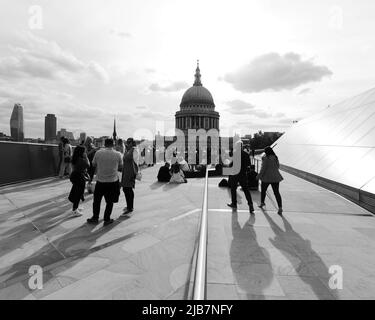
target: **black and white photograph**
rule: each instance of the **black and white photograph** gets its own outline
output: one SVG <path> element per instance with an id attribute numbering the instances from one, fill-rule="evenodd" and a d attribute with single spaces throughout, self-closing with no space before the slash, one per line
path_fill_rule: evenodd
<path id="1" fill-rule="evenodd" d="M 198 318 L 202 316 L 229 319 L 258 300 L 375 300 L 375 1 L 371 0 L 68 0 L 0 0 L 0 300 L 109 300 L 137 302 L 132 319 Z"/>

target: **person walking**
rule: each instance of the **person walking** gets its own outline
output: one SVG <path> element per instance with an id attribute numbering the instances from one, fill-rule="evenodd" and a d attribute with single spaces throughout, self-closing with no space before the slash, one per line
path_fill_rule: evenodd
<path id="1" fill-rule="evenodd" d="M 271 184 L 278 206 L 278 214 L 282 215 L 283 211 L 282 206 L 282 199 L 279 190 L 279 184 L 283 179 L 283 178 L 279 171 L 279 161 L 277 156 L 271 147 L 266 147 L 264 151 L 265 155 L 262 158 L 262 162 L 261 169 L 257 177 L 257 179 L 261 180 L 261 202 L 259 206 L 262 209 L 265 205 L 265 200 L 267 188 Z"/>
<path id="2" fill-rule="evenodd" d="M 113 204 L 118 202 L 120 193 L 120 185 L 117 172 L 122 170 L 122 158 L 121 153 L 114 150 L 114 140 L 109 138 L 105 140 L 105 148 L 97 151 L 94 156 L 92 164 L 96 169 L 96 184 L 94 192 L 93 209 L 93 214 L 92 218 L 87 219 L 87 222 L 93 224 L 97 224 L 99 219 L 101 201 L 104 195 L 106 206 L 104 214 L 104 226 L 113 223 L 113 219 L 110 218 L 113 208 Z"/>
<path id="3" fill-rule="evenodd" d="M 250 160 L 249 155 L 243 149 L 242 141 L 236 142 L 235 148 L 236 148 L 235 152 L 240 152 L 241 166 L 240 170 L 238 174 L 229 176 L 228 182 L 230 186 L 231 190 L 231 203 L 226 205 L 232 208 L 237 210 L 237 189 L 239 183 L 242 188 L 243 193 L 244 192 L 249 208 L 250 213 L 253 214 L 254 212 L 254 208 L 252 198 L 248 186 L 247 171 L 250 164 Z"/>
<path id="4" fill-rule="evenodd" d="M 88 178 L 87 170 L 90 165 L 89 160 L 87 157 L 86 150 L 84 146 L 77 146 L 74 150 L 72 158 L 72 164 L 73 168 L 72 172 L 70 176 L 70 180 L 72 183 L 72 187 L 68 198 L 73 204 L 72 212 L 73 216 L 81 216 L 83 208 L 79 207 L 80 200 L 84 201 L 84 193 L 86 181 Z"/>
<path id="5" fill-rule="evenodd" d="M 87 186 L 87 190 L 89 194 L 92 194 L 93 192 L 92 182 L 94 177 L 95 172 L 95 168 L 92 163 L 96 152 L 97 151 L 93 143 L 93 139 L 92 138 L 88 136 L 84 144 L 86 148 L 86 151 L 88 159 L 90 163 L 90 167 L 88 168 L 88 172 L 89 178 Z"/>
<path id="6" fill-rule="evenodd" d="M 138 158 L 139 156 L 134 139 L 129 137 L 126 142 L 126 151 L 123 158 L 123 167 L 121 183 L 125 197 L 127 205 L 123 210 L 123 214 L 127 215 L 134 211 L 134 196 L 135 180 L 139 170 L 138 163 Z"/>
<path id="7" fill-rule="evenodd" d="M 59 176 L 61 179 L 64 177 L 65 169 L 70 177 L 70 175 L 72 170 L 71 164 L 72 152 L 72 146 L 71 146 L 69 141 L 67 138 L 63 138 L 62 143 L 63 141 L 63 158 L 61 163 Z"/>

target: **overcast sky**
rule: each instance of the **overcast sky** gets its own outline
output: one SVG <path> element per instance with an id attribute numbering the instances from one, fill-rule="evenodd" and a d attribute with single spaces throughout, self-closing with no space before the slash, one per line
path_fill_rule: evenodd
<path id="1" fill-rule="evenodd" d="M 285 131 L 293 121 L 306 117 L 346 98 L 358 94 L 375 86 L 375 0 L 345 1 L 320 0 L 316 1 L 290 0 L 232 1 L 124 0 L 39 0 L 29 1 L 0 0 L 0 131 L 9 134 L 9 120 L 15 102 L 24 106 L 25 137 L 44 137 L 44 115 L 55 112 L 58 120 L 58 127 L 73 131 L 76 136 L 82 131 L 95 136 L 112 134 L 113 119 L 116 115 L 118 134 L 123 137 L 132 136 L 136 129 L 149 129 L 174 127 L 174 114 L 178 110 L 183 92 L 193 84 L 196 62 L 199 58 L 203 84 L 213 95 L 217 110 L 220 114 L 220 125 L 223 132 L 235 129 L 244 134 L 259 130 L 272 131 Z"/>

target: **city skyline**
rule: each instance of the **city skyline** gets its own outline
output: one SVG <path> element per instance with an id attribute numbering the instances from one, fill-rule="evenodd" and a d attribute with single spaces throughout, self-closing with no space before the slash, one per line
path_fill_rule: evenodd
<path id="1" fill-rule="evenodd" d="M 222 114 L 221 132 L 234 128 L 245 132 L 268 131 L 285 131 L 296 120 L 306 117 L 374 86 L 372 70 L 375 66 L 371 58 L 375 53 L 371 40 L 375 22 L 371 17 L 375 4 L 371 1 L 360 0 L 360 5 L 347 1 L 320 1 L 304 3 L 294 0 L 285 5 L 285 1 L 184 2 L 160 1 L 153 3 L 142 1 L 81 1 L 39 5 L 42 21 L 39 27 L 33 28 L 33 3 L 26 1 L 4 1 L 0 22 L 0 39 L 5 45 L 0 47 L 0 131 L 9 133 L 6 121 L 14 104 L 20 102 L 27 110 L 24 118 L 27 137 L 43 137 L 43 114 L 52 113 L 59 117 L 60 128 L 67 128 L 77 135 L 83 130 L 89 135 L 101 136 L 112 133 L 113 116 L 117 119 L 118 136 L 129 137 L 139 127 L 155 130 L 155 121 L 163 121 L 174 128 L 174 114 L 178 109 L 182 93 L 192 85 L 192 72 L 197 58 L 201 61 L 200 67 L 205 76 L 203 83 L 215 97 L 216 110 Z"/>

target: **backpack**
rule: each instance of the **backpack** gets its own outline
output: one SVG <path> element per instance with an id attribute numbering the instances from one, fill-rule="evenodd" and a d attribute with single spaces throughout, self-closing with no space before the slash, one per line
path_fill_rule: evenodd
<path id="1" fill-rule="evenodd" d="M 218 186 L 221 187 L 229 187 L 229 185 L 227 179 L 223 179 L 219 182 Z"/>

